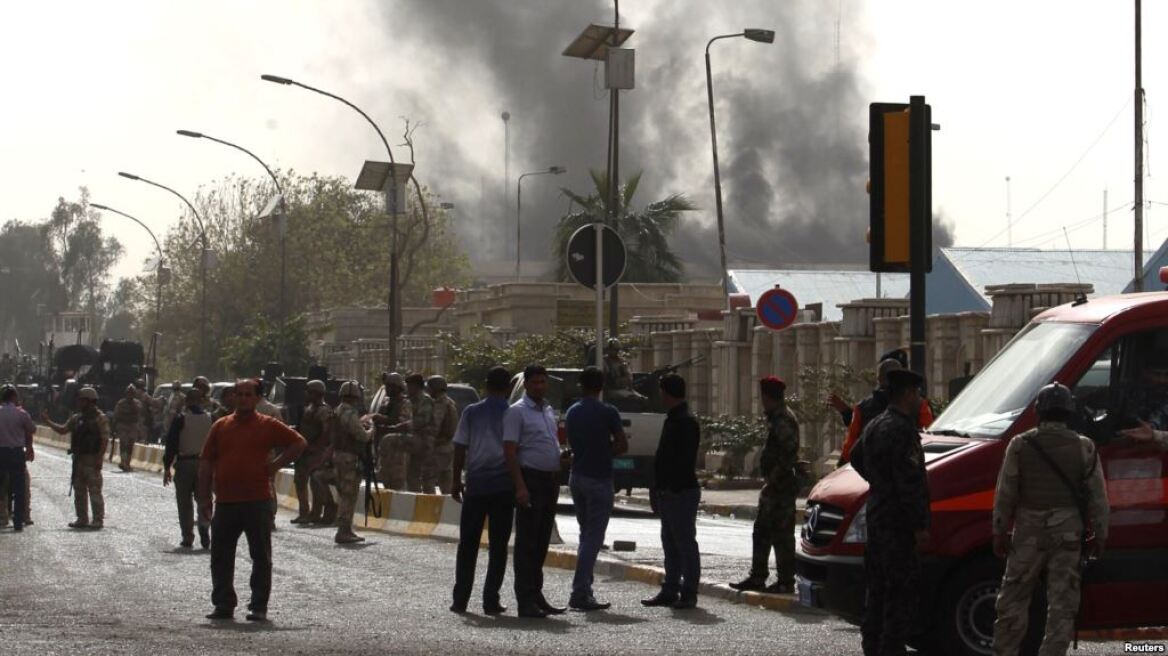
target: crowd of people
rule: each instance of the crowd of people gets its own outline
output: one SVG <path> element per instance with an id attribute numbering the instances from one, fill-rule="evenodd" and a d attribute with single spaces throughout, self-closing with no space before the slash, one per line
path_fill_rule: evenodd
<path id="1" fill-rule="evenodd" d="M 246 536 L 253 565 L 248 620 L 265 621 L 270 597 L 275 506 L 272 479 L 283 466 L 293 466 L 299 511 L 292 524 L 334 524 L 338 544 L 360 542 L 353 525 L 364 457 L 387 488 L 450 495 L 462 504 L 451 612 L 468 612 L 481 540 L 486 526 L 488 563 L 482 594 L 482 611 L 492 615 L 507 612 L 500 595 L 514 526 L 513 591 L 519 617 L 538 619 L 566 612 L 546 597 L 543 574 L 565 467 L 580 532 L 576 568 L 566 606 L 585 612 L 610 608 L 594 587 L 594 567 L 605 540 L 614 498 L 614 459 L 629 448 L 619 410 L 604 401 L 606 372 L 592 366 L 581 371 L 579 399 L 563 414 L 568 450 L 561 448 L 558 411 L 548 403 L 548 370 L 534 363 L 522 371 L 523 393 L 512 404 L 512 373 L 494 366 L 482 382 L 486 397 L 458 412 L 443 378 L 385 372 L 371 412 L 364 409 L 364 391 L 355 380 L 340 384 L 336 408 L 327 404 L 324 381 L 308 381 L 304 406 L 295 427 L 284 424 L 285 413 L 265 399 L 260 379 L 241 379 L 213 401 L 207 379 L 198 377 L 187 391 L 176 381 L 171 400 L 152 399 L 131 385 L 114 410 L 112 424 L 122 442 L 122 469 L 129 471 L 137 430 L 127 424 L 140 421 L 146 409 L 166 415 L 163 485 L 174 485 L 182 549 L 193 549 L 196 530 L 202 547 L 211 551 L 213 620 L 231 619 L 238 603 L 232 580 L 239 536 Z M 993 518 L 994 552 L 1008 561 L 997 608 L 995 654 L 1015 653 L 1026 630 L 1026 608 L 1040 577 L 1045 577 L 1050 605 L 1045 637 L 1049 653 L 1065 652 L 1078 602 L 1080 537 L 1093 532 L 1090 550 L 1098 557 L 1107 538 L 1108 505 L 1101 467 L 1092 441 L 1066 428 L 1076 406 L 1069 389 L 1056 383 L 1041 389 L 1036 400 L 1038 427 L 1011 440 L 998 479 Z M 877 390 L 859 404 L 841 409 L 850 428 L 841 463 L 852 466 L 869 484 L 865 557 L 867 600 L 861 640 L 865 654 L 900 654 L 913 632 L 920 584 L 920 550 L 929 543 L 930 499 L 919 429 L 930 420 L 921 377 L 892 356 L 879 362 Z M 660 590 L 641 604 L 683 610 L 697 607 L 701 564 L 695 526 L 702 491 L 696 476 L 701 428 L 687 406 L 685 379 L 672 372 L 657 381 L 666 415 L 655 455 L 650 501 L 660 521 L 665 573 Z M 787 406 L 785 382 L 768 376 L 757 383 L 768 432 L 759 463 L 763 483 L 754 527 L 752 565 L 745 580 L 729 584 L 740 591 L 793 592 L 795 504 L 803 475 L 799 421 Z M 111 421 L 98 409 L 96 391 L 83 387 L 78 396 L 78 410 L 62 425 L 41 417 L 50 430 L 70 436 L 77 530 L 103 527 L 102 460 L 111 443 Z M 26 465 L 34 459 L 33 426 L 14 387 L 0 389 L 0 471 L 10 491 L 4 509 L 19 532 L 29 523 Z M 1145 424 L 1123 432 L 1130 438 L 1168 445 L 1168 435 Z M 768 585 L 772 552 L 777 580 Z M 1089 516 L 1077 511 L 1085 493 Z"/>

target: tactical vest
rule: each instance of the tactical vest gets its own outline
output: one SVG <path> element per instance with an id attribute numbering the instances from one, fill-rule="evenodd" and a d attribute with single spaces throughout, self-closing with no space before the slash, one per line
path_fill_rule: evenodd
<path id="1" fill-rule="evenodd" d="M 299 427 L 300 433 L 311 446 L 324 435 L 325 426 L 320 417 L 318 407 L 308 405 L 302 415 Z"/>
<path id="2" fill-rule="evenodd" d="M 114 410 L 114 421 L 119 425 L 136 424 L 140 422 L 141 416 L 141 406 L 135 401 L 123 399 L 116 404 Z"/>
<path id="3" fill-rule="evenodd" d="M 387 396 L 382 402 L 377 412 L 390 420 L 390 424 L 395 424 L 400 423 L 400 419 L 402 406 L 402 399 L 400 395 Z M 378 428 L 378 436 L 382 436 L 392 432 L 384 428 Z"/>
<path id="4" fill-rule="evenodd" d="M 96 413 L 90 414 L 82 412 L 77 415 L 77 421 L 71 434 L 70 447 L 73 455 L 90 455 L 101 454 L 101 432 Z"/>
<path id="5" fill-rule="evenodd" d="M 1046 461 L 1032 446 L 1024 442 L 1018 452 L 1019 480 L 1019 505 L 1024 508 L 1040 510 L 1059 508 L 1076 508 L 1076 502 L 1070 491 Z M 1060 425 L 1045 424 L 1022 435 L 1037 442 L 1072 483 L 1078 484 L 1087 478 L 1088 467 L 1094 467 L 1094 462 L 1087 463 L 1081 437 L 1075 432 Z"/>
<path id="6" fill-rule="evenodd" d="M 200 455 L 214 420 L 208 413 L 194 413 L 188 412 L 183 414 L 183 427 L 179 436 L 179 455 L 183 456 Z"/>
<path id="7" fill-rule="evenodd" d="M 336 410 L 333 416 L 335 428 L 333 437 L 334 441 L 334 451 L 360 456 L 362 452 L 363 444 L 345 428 L 347 422 L 342 420 L 346 415 L 357 412 L 352 406 L 342 403 Z"/>

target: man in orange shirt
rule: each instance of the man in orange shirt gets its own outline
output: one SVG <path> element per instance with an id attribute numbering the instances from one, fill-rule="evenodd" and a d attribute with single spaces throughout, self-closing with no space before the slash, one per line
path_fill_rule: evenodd
<path id="1" fill-rule="evenodd" d="M 883 413 L 889 404 L 887 390 L 889 372 L 900 370 L 905 368 L 898 359 L 888 358 L 879 362 L 877 369 L 877 378 L 878 386 L 869 397 L 856 405 L 851 414 L 851 418 L 837 467 L 842 467 L 849 462 L 852 449 L 867 425 L 871 420 Z M 934 418 L 927 400 L 922 398 L 917 418 L 919 430 L 931 426 Z"/>
<path id="2" fill-rule="evenodd" d="M 270 500 L 272 476 L 300 455 L 308 445 L 301 436 L 278 420 L 255 412 L 261 383 L 253 378 L 236 382 L 236 409 L 234 413 L 217 421 L 212 428 L 200 456 L 199 479 L 199 513 L 202 520 L 211 522 L 211 560 L 213 612 L 206 617 L 215 620 L 231 620 L 238 600 L 234 588 L 234 567 L 237 543 L 241 535 L 246 535 L 253 566 L 248 621 L 265 621 L 270 593 L 272 565 Z M 280 454 L 273 459 L 273 449 Z"/>

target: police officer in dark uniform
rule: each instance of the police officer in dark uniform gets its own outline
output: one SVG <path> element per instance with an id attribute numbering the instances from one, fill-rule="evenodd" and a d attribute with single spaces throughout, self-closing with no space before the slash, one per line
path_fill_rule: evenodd
<path id="1" fill-rule="evenodd" d="M 889 407 L 867 426 L 852 454 L 852 465 L 871 485 L 867 505 L 868 538 L 865 553 L 865 568 L 867 584 L 866 613 L 861 629 L 863 653 L 867 656 L 887 656 L 905 654 L 905 642 L 913 633 L 916 625 L 921 577 L 918 550 L 927 543 L 930 518 L 928 485 L 917 422 L 921 398 L 922 376 L 909 370 L 895 370 L 888 373 Z"/>

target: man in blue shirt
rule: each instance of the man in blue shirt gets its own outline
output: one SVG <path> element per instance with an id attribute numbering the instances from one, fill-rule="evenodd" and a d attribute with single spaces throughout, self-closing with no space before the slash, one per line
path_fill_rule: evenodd
<path id="1" fill-rule="evenodd" d="M 515 487 L 516 510 L 514 557 L 515 590 L 519 617 L 543 619 L 550 614 L 562 614 L 566 608 L 551 606 L 543 595 L 543 567 L 549 547 L 559 493 L 560 453 L 556 412 L 545 399 L 549 380 L 544 366 L 532 364 L 525 367 L 524 375 L 525 396 L 508 408 L 504 418 L 504 452 L 508 469 Z"/>
<path id="2" fill-rule="evenodd" d="M 496 366 L 488 372 L 485 383 L 487 398 L 465 408 L 454 437 L 452 497 L 462 503 L 453 600 L 450 610 L 456 613 L 465 613 L 469 602 L 484 523 L 488 524 L 489 558 L 483 593 L 483 611 L 489 615 L 503 614 L 507 609 L 500 604 L 499 592 L 503 582 L 513 521 L 513 486 L 504 456 L 503 435 L 503 419 L 508 407 L 510 375 L 504 368 Z M 464 467 L 466 472 L 466 484 L 461 480 Z"/>
<path id="3" fill-rule="evenodd" d="M 620 415 L 616 408 L 599 400 L 604 386 L 604 373 L 596 367 L 586 367 L 578 380 L 582 396 L 565 414 L 566 429 L 573 457 L 570 484 L 574 508 L 580 529 L 577 563 L 569 606 L 582 611 L 603 610 L 609 608 L 611 604 L 599 602 L 595 599 L 592 588 L 594 565 L 604 541 L 614 502 L 613 456 L 626 452 L 628 447 Z"/>

